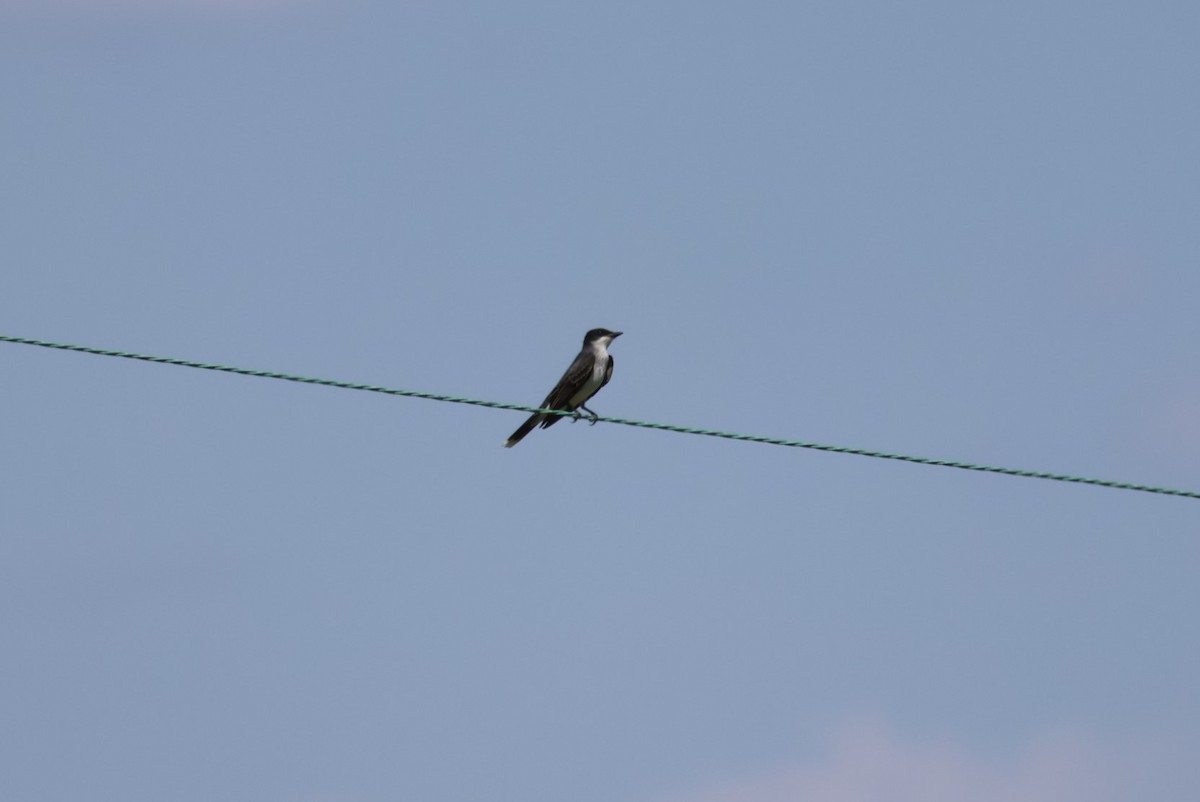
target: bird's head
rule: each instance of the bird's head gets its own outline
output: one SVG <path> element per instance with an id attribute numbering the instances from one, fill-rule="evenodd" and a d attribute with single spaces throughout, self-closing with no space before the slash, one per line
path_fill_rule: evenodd
<path id="1" fill-rule="evenodd" d="M 596 328 L 591 330 L 585 335 L 584 342 L 585 346 L 594 343 L 600 344 L 606 347 L 617 337 L 623 332 L 609 330 L 604 328 Z"/>

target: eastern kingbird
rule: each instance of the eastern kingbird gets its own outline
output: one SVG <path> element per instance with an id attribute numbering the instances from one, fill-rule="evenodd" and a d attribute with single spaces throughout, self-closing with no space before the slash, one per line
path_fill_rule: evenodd
<path id="1" fill-rule="evenodd" d="M 541 408 L 575 412 L 575 418 L 579 417 L 578 409 L 582 409 L 591 415 L 594 423 L 598 416 L 584 405 L 610 380 L 613 370 L 614 361 L 607 349 L 614 339 L 622 334 L 602 328 L 591 329 L 585 336 L 582 349 L 554 388 L 541 404 Z M 548 428 L 564 416 L 541 413 L 534 413 L 509 437 L 504 446 L 509 448 L 515 445 L 540 424 L 541 428 Z"/>

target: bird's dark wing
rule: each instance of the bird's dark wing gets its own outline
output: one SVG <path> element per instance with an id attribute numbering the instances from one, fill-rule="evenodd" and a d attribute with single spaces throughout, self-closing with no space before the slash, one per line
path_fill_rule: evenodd
<path id="1" fill-rule="evenodd" d="M 594 362 L 594 354 L 586 350 L 579 354 L 544 401 L 541 406 L 548 409 L 572 410 L 575 408 L 570 403 L 571 399 L 588 380 L 592 373 Z M 547 416 L 541 423 L 542 428 L 547 428 L 557 422 L 563 416 Z"/>
<path id="2" fill-rule="evenodd" d="M 601 383 L 600 388 L 597 388 L 597 392 L 605 386 L 610 380 L 612 376 L 615 362 L 612 354 L 608 355 L 607 365 L 602 383 Z"/>

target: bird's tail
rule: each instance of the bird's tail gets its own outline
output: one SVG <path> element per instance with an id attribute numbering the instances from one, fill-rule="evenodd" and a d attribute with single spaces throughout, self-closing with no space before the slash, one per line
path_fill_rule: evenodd
<path id="1" fill-rule="evenodd" d="M 507 448 L 511 448 L 519 442 L 539 424 L 544 416 L 540 413 L 534 413 L 508 438 L 504 445 Z"/>

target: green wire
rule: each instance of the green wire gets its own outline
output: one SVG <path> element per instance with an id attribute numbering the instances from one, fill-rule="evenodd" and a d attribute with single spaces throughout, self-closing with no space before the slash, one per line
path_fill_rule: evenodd
<path id="1" fill-rule="evenodd" d="M 703 436 L 822 451 L 1013 476 L 1064 482 L 1182 497 L 1200 499 L 1200 492 L 1052 473 L 975 464 L 792 440 L 601 416 L 599 421 L 629 426 Z M 572 416 L 576 413 L 528 406 L 371 385 L 204 363 L 181 359 L 116 351 L 85 346 L 50 342 L 33 339 L 0 335 L 0 342 L 4 342 L 104 356 L 114 357 L 257 377 L 453 403 L 516 411 Z"/>

